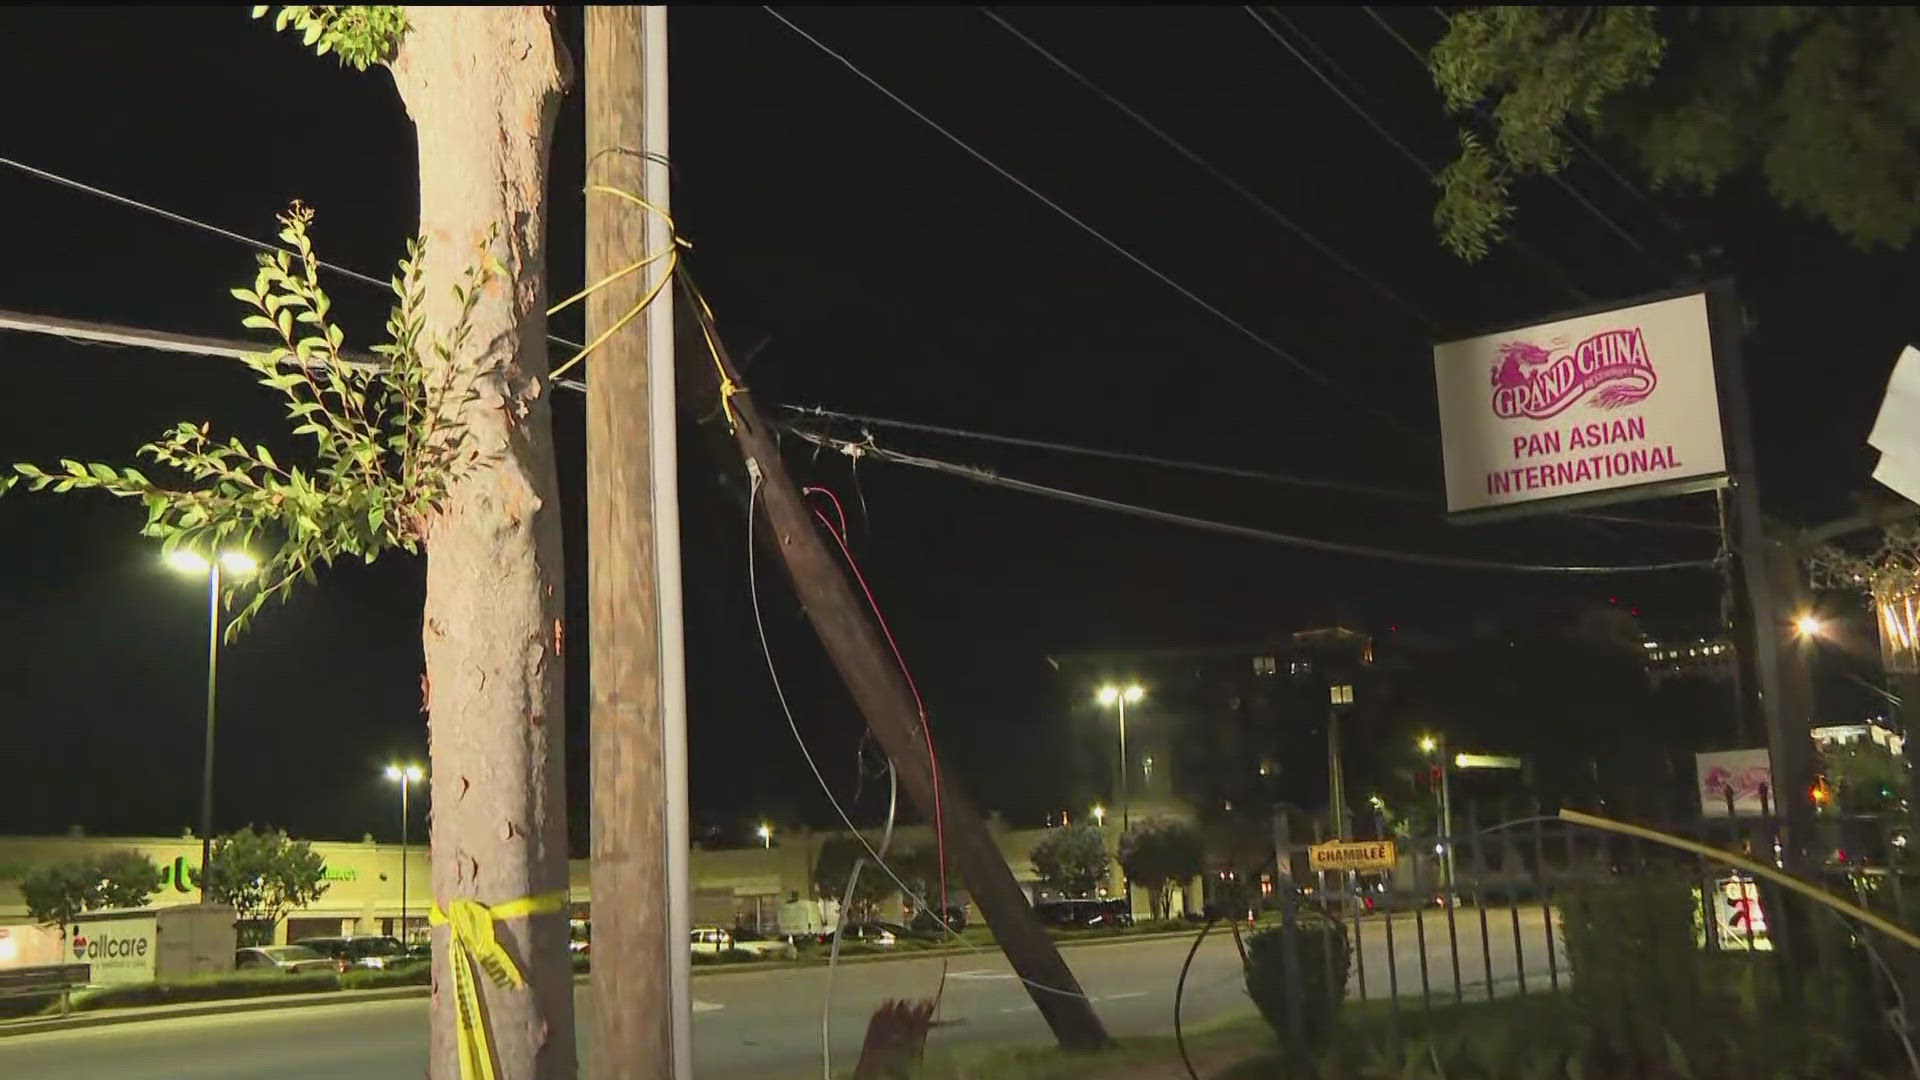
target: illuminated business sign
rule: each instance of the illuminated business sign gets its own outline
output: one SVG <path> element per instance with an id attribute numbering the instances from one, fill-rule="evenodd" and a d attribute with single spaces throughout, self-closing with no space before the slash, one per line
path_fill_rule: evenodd
<path id="1" fill-rule="evenodd" d="M 148 982 L 153 981 L 158 951 L 156 937 L 156 918 L 148 916 L 131 918 L 106 918 L 68 923 L 67 944 L 73 962 L 89 964 L 89 982 L 96 985 Z"/>
<path id="2" fill-rule="evenodd" d="M 1448 510 L 1455 515 L 1518 510 L 1543 501 L 1582 497 L 1581 502 L 1596 503 L 1716 486 L 1727 472 L 1706 295 L 1697 293 L 1436 345 L 1434 355 Z"/>

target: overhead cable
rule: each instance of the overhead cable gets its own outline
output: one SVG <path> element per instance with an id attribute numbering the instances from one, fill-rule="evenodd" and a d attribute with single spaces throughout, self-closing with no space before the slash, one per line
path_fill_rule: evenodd
<path id="1" fill-rule="evenodd" d="M 1432 181 L 1438 182 L 1439 174 L 1423 157 L 1408 147 L 1354 97 L 1342 88 L 1275 26 L 1250 4 L 1242 8 L 1271 37 L 1291 54 L 1369 126 Z M 1565 271 L 1530 246 L 1516 239 L 1511 242 L 1515 249 L 1556 280 L 1561 289 L 1583 304 L 1592 302 L 1593 296 L 1575 283 Z"/>
<path id="2" fill-rule="evenodd" d="M 1650 195 L 1621 172 L 1603 155 L 1579 136 L 1578 132 L 1569 126 L 1563 133 L 1574 146 L 1585 153 L 1612 179 L 1624 190 L 1640 202 L 1650 203 Z M 1402 33 L 1378 14 L 1372 6 L 1362 7 L 1381 28 L 1425 66 L 1427 59 Z M 1451 20 L 1445 11 L 1438 7 L 1428 7 L 1443 23 L 1451 26 Z M 1676 226 L 1655 208 L 1663 224 L 1671 230 Z"/>
<path id="3" fill-rule="evenodd" d="M 1646 248 L 1643 242 L 1612 217 L 1603 211 L 1559 172 L 1543 171 L 1548 179 L 1584 210 L 1599 221 L 1611 232 L 1639 254 L 1659 268 L 1661 260 Z M 1410 41 L 1388 22 L 1370 5 L 1363 5 L 1363 10 L 1381 29 L 1391 37 L 1426 70 L 1428 59 Z M 1644 202 L 1645 196 L 1638 191 L 1593 149 L 1585 144 L 1574 131 L 1569 128 L 1561 133 L 1576 147 L 1582 149 L 1617 182 Z M 1276 10 L 1275 17 L 1282 17 Z"/>
<path id="4" fill-rule="evenodd" d="M 1129 452 L 1086 447 L 1021 437 L 990 434 L 962 429 L 837 411 L 824 408 L 781 405 L 783 409 L 800 415 L 1053 452 L 1194 472 L 1407 501 L 1430 501 L 1415 492 L 1335 480 L 1294 476 L 1246 468 L 1180 460 Z"/>
<path id="5" fill-rule="evenodd" d="M 951 475 L 980 484 L 999 487 L 1150 520 L 1308 550 L 1415 565 L 1474 571 L 1593 576 L 1718 567 L 1718 559 L 1710 558 L 1627 565 L 1541 565 L 1412 552 L 1288 534 L 1195 517 L 1004 476 L 985 469 L 894 451 L 876 445 L 871 438 L 859 442 L 834 438 L 797 426 L 787 428 L 807 441 L 839 450 L 851 457 L 867 457 Z"/>
<path id="6" fill-rule="evenodd" d="M 839 411 L 817 406 L 782 405 L 777 407 L 797 415 L 874 427 L 878 427 L 1148 466 L 1350 494 L 1418 504 L 1437 505 L 1441 500 L 1415 491 L 1340 480 L 1284 474 L 1271 471 L 1162 457 L 1023 437 L 994 434 L 944 426 Z M 1570 512 L 1566 516 L 1618 524 L 1679 529 L 1719 533 L 1717 525 L 1588 512 Z"/>
<path id="7" fill-rule="evenodd" d="M 1078 83 L 1116 108 L 1158 139 L 1331 261 L 1365 284 L 1425 328 L 1432 329 L 1437 325 L 1434 320 L 1281 211 L 1229 175 L 1013 25 L 993 9 L 982 6 L 982 13 Z"/>
<path id="8" fill-rule="evenodd" d="M 0 164 L 43 180 L 138 210 L 239 243 L 267 254 L 296 254 L 290 250 L 237 232 L 80 181 L 1 155 Z M 392 290 L 392 283 L 332 262 L 316 259 L 316 265 L 345 277 L 385 290 Z M 547 335 L 548 340 L 577 349 L 582 348 L 581 344 L 556 335 Z"/>
<path id="9" fill-rule="evenodd" d="M 950 142 L 1120 256 L 1336 396 L 1410 438 L 1420 438 L 1400 420 L 1347 389 L 1288 350 L 1222 310 L 1066 208 L 924 113 L 836 50 L 767 5 L 762 10 Z"/>

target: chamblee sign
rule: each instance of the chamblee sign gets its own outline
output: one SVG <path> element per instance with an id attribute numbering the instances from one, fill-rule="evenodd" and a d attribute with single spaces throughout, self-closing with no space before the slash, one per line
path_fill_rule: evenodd
<path id="1" fill-rule="evenodd" d="M 1587 504 L 1715 486 L 1727 471 L 1706 293 L 1694 293 L 1436 345 L 1434 357 L 1449 513 L 1478 516 L 1576 496 Z"/>

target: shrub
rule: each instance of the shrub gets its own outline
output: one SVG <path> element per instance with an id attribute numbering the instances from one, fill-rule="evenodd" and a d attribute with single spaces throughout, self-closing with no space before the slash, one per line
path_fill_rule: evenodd
<path id="1" fill-rule="evenodd" d="M 1350 956 L 1345 924 L 1302 912 L 1296 930 L 1301 998 L 1299 1005 L 1305 1046 L 1288 1046 L 1290 1040 L 1287 974 L 1287 933 L 1282 926 L 1259 931 L 1246 938 L 1247 962 L 1245 979 L 1248 993 L 1291 1057 L 1298 1063 L 1304 1055 L 1316 1055 L 1331 1043 L 1346 993 Z"/>
<path id="2" fill-rule="evenodd" d="M 341 975 L 339 981 L 342 989 L 359 990 L 403 986 L 431 985 L 431 962 L 427 960 L 416 960 L 401 963 L 382 969 L 353 969 Z"/>
<path id="3" fill-rule="evenodd" d="M 241 975 L 237 974 L 190 980 L 132 984 L 104 987 L 74 994 L 72 1000 L 73 1011 L 90 1011 L 109 1008 L 144 1006 L 200 1001 L 336 991 L 341 987 L 340 977 L 331 971 L 296 975 L 273 973 Z"/>
<path id="4" fill-rule="evenodd" d="M 692 953 L 692 962 L 696 965 L 709 965 L 759 961 L 763 958 L 746 951 L 738 949 L 729 949 L 717 956 L 712 950 L 697 950 Z"/>
<path id="5" fill-rule="evenodd" d="M 1702 954 L 1693 941 L 1694 883 L 1684 876 L 1649 874 L 1567 889 L 1559 901 L 1565 948 L 1570 970 L 1572 1000 L 1607 1051 L 1649 1066 L 1668 1061 L 1670 1037 L 1686 1038 L 1703 1029 L 1707 1004 L 1702 976 Z"/>

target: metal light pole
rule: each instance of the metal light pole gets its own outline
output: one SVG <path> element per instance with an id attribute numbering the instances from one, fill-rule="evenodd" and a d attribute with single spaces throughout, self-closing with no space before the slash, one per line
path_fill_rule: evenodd
<path id="1" fill-rule="evenodd" d="M 1444 737 L 1424 736 L 1420 743 L 1421 749 L 1437 762 L 1440 773 L 1441 842 L 1444 850 L 1444 868 L 1446 888 L 1450 890 L 1454 887 L 1455 877 L 1454 849 L 1451 833 L 1450 771 L 1446 754 Z"/>
<path id="2" fill-rule="evenodd" d="M 1097 693 L 1097 702 L 1103 706 L 1117 707 L 1120 751 L 1120 773 L 1118 795 L 1121 806 L 1122 828 L 1123 834 L 1130 826 L 1130 811 L 1128 793 L 1128 776 L 1130 769 L 1126 746 L 1126 706 L 1131 703 L 1137 703 L 1144 698 L 1144 689 L 1137 684 L 1130 684 L 1124 687 L 1109 685 L 1102 686 Z"/>
<path id="3" fill-rule="evenodd" d="M 406 766 L 389 765 L 384 773 L 388 779 L 398 781 L 401 786 L 401 893 L 399 929 L 397 936 L 404 946 L 407 939 L 408 905 L 409 813 L 409 790 L 412 783 L 420 781 L 424 774 L 420 766 L 411 764 Z"/>
<path id="4" fill-rule="evenodd" d="M 1328 742 L 1329 794 L 1334 837 L 1338 840 L 1347 840 L 1347 808 L 1345 800 L 1344 773 L 1339 741 L 1340 706 L 1350 706 L 1353 702 L 1353 687 L 1349 684 L 1334 684 L 1329 687 L 1329 719 Z"/>
<path id="5" fill-rule="evenodd" d="M 208 634 L 206 703 L 200 824 L 201 830 L 201 855 L 199 879 L 199 901 L 206 904 L 213 826 L 213 784 L 217 691 L 217 670 L 220 634 L 220 587 L 222 566 L 231 574 L 244 577 L 258 568 L 252 557 L 242 552 L 222 552 L 211 560 L 186 549 L 176 549 L 165 556 L 169 567 L 184 574 L 205 574 L 208 582 Z"/>

